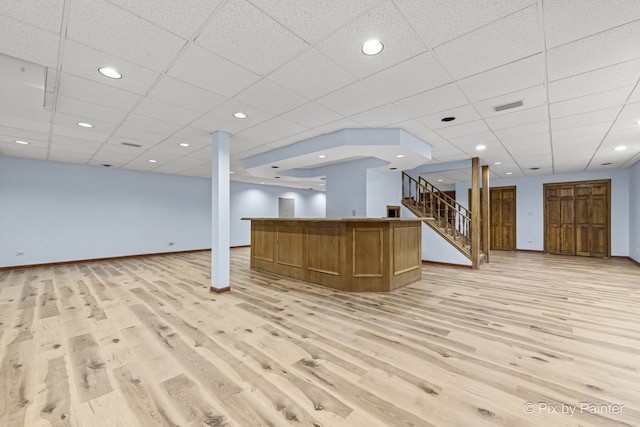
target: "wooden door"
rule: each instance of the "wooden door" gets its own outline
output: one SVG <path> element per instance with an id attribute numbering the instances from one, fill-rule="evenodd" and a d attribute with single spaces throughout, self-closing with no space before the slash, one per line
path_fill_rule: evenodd
<path id="1" fill-rule="evenodd" d="M 490 189 L 490 250 L 516 250 L 516 187 L 495 187 Z"/>
<path id="2" fill-rule="evenodd" d="M 490 250 L 516 250 L 516 186 L 508 187 L 490 187 Z M 480 198 L 482 198 L 482 188 L 480 188 Z M 471 190 L 469 190 L 469 200 L 471 200 Z M 483 225 L 486 222 L 481 221 Z"/>
<path id="3" fill-rule="evenodd" d="M 547 253 L 556 254 L 605 257 L 609 255 L 610 239 L 610 206 L 609 202 L 610 192 L 610 180 L 605 181 L 589 181 L 573 183 L 545 184 L 544 188 L 545 202 L 544 206 L 545 214 L 545 221 L 544 246 Z"/>

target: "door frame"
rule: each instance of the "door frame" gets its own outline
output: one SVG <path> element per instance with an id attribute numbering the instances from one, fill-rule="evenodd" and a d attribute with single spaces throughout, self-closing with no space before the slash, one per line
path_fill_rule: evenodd
<path id="1" fill-rule="evenodd" d="M 605 184 L 607 188 L 607 195 L 606 199 L 607 207 L 607 215 L 608 229 L 606 247 L 606 257 L 611 259 L 611 234 L 612 236 L 611 228 L 612 224 L 611 205 L 611 179 L 598 179 L 594 180 L 575 181 L 543 183 L 543 252 L 548 254 L 546 234 L 547 226 L 547 207 L 546 190 L 548 186 L 561 185 L 565 185 L 588 184 L 592 183 Z M 574 228 L 574 240 L 575 238 L 575 226 Z M 574 224 L 575 222 L 575 211 L 574 213 Z"/>

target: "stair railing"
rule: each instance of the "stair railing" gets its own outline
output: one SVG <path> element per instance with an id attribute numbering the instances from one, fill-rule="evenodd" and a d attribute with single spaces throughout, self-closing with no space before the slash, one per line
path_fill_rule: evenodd
<path id="1" fill-rule="evenodd" d="M 422 218 L 433 218 L 437 221 L 437 225 L 447 234 L 456 239 L 460 238 L 463 240 L 462 244 L 467 246 L 471 241 L 471 212 L 445 193 L 421 177 L 417 180 L 403 172 L 403 201 L 408 204 L 415 210 L 420 213 Z"/>

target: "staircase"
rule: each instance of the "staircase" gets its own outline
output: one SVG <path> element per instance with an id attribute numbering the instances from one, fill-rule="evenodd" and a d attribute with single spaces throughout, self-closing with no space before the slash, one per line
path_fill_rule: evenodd
<path id="1" fill-rule="evenodd" d="M 452 198 L 421 177 L 417 180 L 403 172 L 403 189 L 402 204 L 448 242 L 469 259 L 473 261 L 471 250 L 472 237 L 471 230 L 471 224 L 472 212 L 458 203 Z M 480 254 L 478 263 L 482 263 L 484 256 Z"/>

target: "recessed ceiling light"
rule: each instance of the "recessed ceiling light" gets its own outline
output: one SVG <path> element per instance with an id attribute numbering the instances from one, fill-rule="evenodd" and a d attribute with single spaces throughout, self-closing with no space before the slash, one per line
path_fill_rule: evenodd
<path id="1" fill-rule="evenodd" d="M 235 172 L 233 171 L 228 172 L 231 174 L 232 174 Z"/>
<path id="2" fill-rule="evenodd" d="M 182 147 L 188 147 L 191 145 L 187 143 L 180 143 L 179 145 Z"/>
<path id="3" fill-rule="evenodd" d="M 397 170 L 397 167 L 391 167 L 388 169 L 393 170 Z"/>
<path id="4" fill-rule="evenodd" d="M 396 155 L 396 158 L 403 158 L 406 156 L 403 154 L 400 154 Z"/>
<path id="5" fill-rule="evenodd" d="M 443 122 L 448 122 L 453 121 L 457 118 L 451 116 L 449 117 L 445 117 L 440 120 Z"/>
<path id="6" fill-rule="evenodd" d="M 495 165 L 500 165 L 503 163 L 499 161 L 497 162 L 492 163 Z"/>
<path id="7" fill-rule="evenodd" d="M 151 159 L 149 160 L 148 161 L 148 162 L 153 163 L 157 163 L 157 160 Z"/>
<path id="8" fill-rule="evenodd" d="M 237 112 L 233 114 L 234 117 L 239 119 L 243 119 L 247 118 L 247 115 L 245 113 L 239 112 Z"/>
<path id="9" fill-rule="evenodd" d="M 319 185 L 324 186 L 326 185 L 323 183 Z"/>
<path id="10" fill-rule="evenodd" d="M 263 182 L 259 183 L 262 184 L 266 184 Z"/>
<path id="11" fill-rule="evenodd" d="M 327 157 L 326 155 L 318 155 L 318 159 L 319 158 L 323 159 Z"/>
<path id="12" fill-rule="evenodd" d="M 506 175 L 512 175 L 512 172 L 506 172 Z"/>
<path id="13" fill-rule="evenodd" d="M 627 147 L 625 146 L 618 146 L 613 149 L 616 151 L 623 151 L 627 149 Z"/>
<path id="14" fill-rule="evenodd" d="M 436 181 L 440 182 L 443 182 L 443 179 L 439 179 Z"/>
<path id="15" fill-rule="evenodd" d="M 380 53 L 384 48 L 383 44 L 380 40 L 372 39 L 367 41 L 362 45 L 361 49 L 364 54 L 370 56 L 376 55 Z"/>
<path id="16" fill-rule="evenodd" d="M 121 79 L 122 75 L 116 70 L 110 67 L 103 67 L 98 69 L 99 72 L 103 75 L 110 78 L 115 79 Z"/>
<path id="17" fill-rule="evenodd" d="M 326 180 L 326 177 L 321 177 L 320 180 Z"/>
<path id="18" fill-rule="evenodd" d="M 484 145 L 479 145 L 475 147 L 476 150 L 481 151 L 486 149 L 486 146 Z"/>
<path id="19" fill-rule="evenodd" d="M 271 167 L 271 168 L 276 169 L 280 168 L 278 167 L 280 166 L 274 165 L 272 166 Z"/>
<path id="20" fill-rule="evenodd" d="M 15 143 L 23 145 L 29 145 L 30 143 L 26 141 L 20 140 L 15 140 Z"/>
<path id="21" fill-rule="evenodd" d="M 78 122 L 77 125 L 81 127 L 88 128 L 92 128 L 93 126 L 94 125 L 84 122 Z"/>
<path id="22" fill-rule="evenodd" d="M 541 168 L 539 167 L 532 167 L 528 169 L 532 170 L 536 171 L 534 170 L 538 170 Z"/>
<path id="23" fill-rule="evenodd" d="M 275 179 L 279 179 L 282 177 L 279 176 L 275 176 Z"/>

